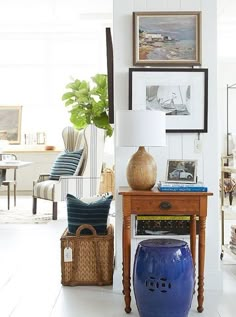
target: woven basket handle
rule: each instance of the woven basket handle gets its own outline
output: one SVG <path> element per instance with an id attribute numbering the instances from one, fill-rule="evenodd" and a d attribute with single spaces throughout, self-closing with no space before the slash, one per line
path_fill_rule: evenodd
<path id="1" fill-rule="evenodd" d="M 97 234 L 95 229 L 92 225 L 88 224 L 84 224 L 80 226 L 79 226 L 77 230 L 76 231 L 76 236 L 80 236 L 81 235 L 81 231 L 85 229 L 89 229 L 92 233 L 93 236 L 96 236 Z"/>

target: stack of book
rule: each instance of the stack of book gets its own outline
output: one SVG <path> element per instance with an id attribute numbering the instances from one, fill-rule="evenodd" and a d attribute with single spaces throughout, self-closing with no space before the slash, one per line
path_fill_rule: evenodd
<path id="1" fill-rule="evenodd" d="M 231 233 L 230 248 L 232 253 L 236 254 L 236 225 L 231 225 Z"/>
<path id="2" fill-rule="evenodd" d="M 207 192 L 208 190 L 208 189 L 204 184 L 199 182 L 197 183 L 188 184 L 184 183 L 180 183 L 162 182 L 163 181 L 159 182 L 157 188 L 158 186 L 159 191 L 168 192 Z"/>

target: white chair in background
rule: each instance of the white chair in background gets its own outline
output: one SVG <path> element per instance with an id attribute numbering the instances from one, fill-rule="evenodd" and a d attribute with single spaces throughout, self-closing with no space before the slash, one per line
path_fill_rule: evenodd
<path id="1" fill-rule="evenodd" d="M 58 202 L 61 201 L 65 201 L 67 193 L 69 193 L 77 197 L 89 197 L 98 193 L 103 160 L 104 138 L 104 130 L 95 128 L 95 126 L 91 125 L 84 130 L 80 131 L 80 132 L 71 127 L 64 128 L 62 135 L 64 141 L 65 149 L 70 152 L 77 151 L 83 148 L 83 152 L 79 163 L 74 174 L 75 175 L 66 175 L 60 176 L 58 180 L 49 180 L 49 174 L 41 174 L 38 179 L 38 180 L 33 183 L 33 214 L 36 214 L 37 210 L 37 198 L 52 201 L 52 208 L 53 220 L 57 220 Z"/>

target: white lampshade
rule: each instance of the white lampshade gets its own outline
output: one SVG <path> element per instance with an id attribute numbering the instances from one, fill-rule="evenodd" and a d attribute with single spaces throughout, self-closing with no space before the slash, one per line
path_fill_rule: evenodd
<path id="1" fill-rule="evenodd" d="M 166 131 L 165 113 L 160 111 L 142 110 L 121 110 L 116 112 L 116 136 L 117 146 L 125 146 L 129 147 L 136 146 L 166 146 L 166 136 L 165 129 Z"/>
<path id="2" fill-rule="evenodd" d="M 144 146 L 166 146 L 166 138 L 165 113 L 160 111 L 142 110 L 121 110 L 116 113 L 116 140 L 117 146 L 124 146 L 131 147 L 138 146 L 139 148 L 137 152 L 130 159 L 128 164 L 126 174 L 128 183 L 133 190 L 150 190 L 155 185 L 157 173 L 157 167 L 154 159 L 150 154 L 146 152 Z"/>

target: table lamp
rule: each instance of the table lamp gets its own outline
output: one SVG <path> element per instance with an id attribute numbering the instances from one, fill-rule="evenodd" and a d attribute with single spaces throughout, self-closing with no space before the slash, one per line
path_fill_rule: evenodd
<path id="1" fill-rule="evenodd" d="M 154 158 L 145 150 L 145 146 L 151 147 L 158 146 L 166 146 L 166 138 L 165 113 L 160 111 L 142 110 L 121 110 L 116 112 L 116 136 L 117 146 L 125 147 L 139 147 L 137 152 L 129 159 L 126 174 L 128 183 L 131 188 L 135 190 L 150 190 L 155 185 L 157 174 L 157 167 Z"/>

